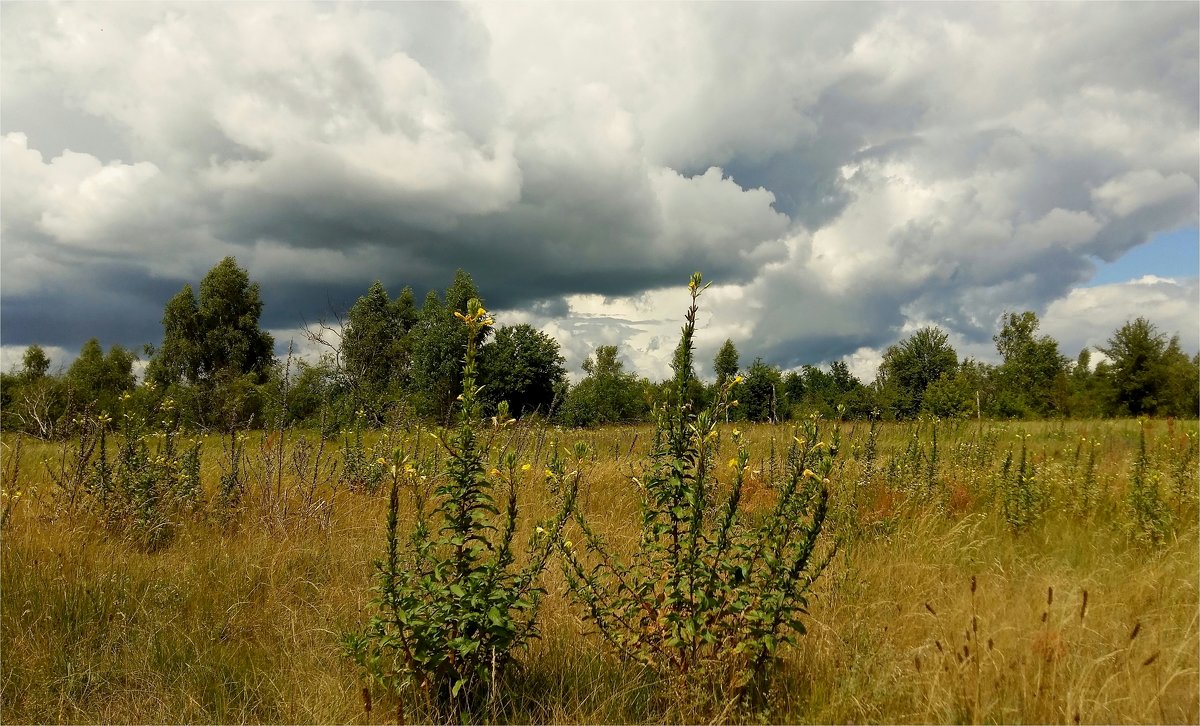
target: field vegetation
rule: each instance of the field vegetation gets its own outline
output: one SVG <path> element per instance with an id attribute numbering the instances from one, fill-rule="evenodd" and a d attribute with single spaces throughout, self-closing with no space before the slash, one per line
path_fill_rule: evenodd
<path id="1" fill-rule="evenodd" d="M 946 371 L 916 374 L 900 348 L 885 357 L 885 386 L 912 373 L 923 396 L 899 420 L 794 411 L 789 422 L 761 424 L 734 404 L 739 391 L 753 391 L 755 366 L 741 375 L 728 345 L 717 358 L 718 380 L 711 388 L 695 378 L 693 340 L 703 282 L 696 274 L 671 379 L 659 386 L 651 423 L 576 428 L 488 397 L 484 363 L 494 320 L 475 296 L 450 309 L 465 352 L 457 374 L 442 381 L 455 396 L 445 423 L 398 409 L 367 410 L 307 429 L 287 417 L 288 369 L 263 430 L 244 406 L 270 391 L 271 373 L 257 343 L 243 373 L 179 338 L 159 360 L 183 372 L 175 382 L 150 380 L 56 422 L 53 437 L 5 431 L 0 482 L 0 714 L 5 722 L 992 722 L 1200 722 L 1200 563 L 1196 420 L 1165 418 L 1008 420 L 927 415 Z M 590 368 L 596 401 L 613 402 L 603 387 L 629 380 L 608 350 L 598 352 Z M 1034 321 L 1017 315 L 997 341 L 1004 350 L 1050 350 L 1050 342 L 1030 338 Z M 171 304 L 193 332 L 205 302 L 189 303 L 190 290 Z M 928 330 L 904 345 L 938 348 L 945 340 Z M 197 401 L 217 425 L 197 419 Z M 778 403 L 767 385 L 767 412 Z"/>
<path id="2" fill-rule="evenodd" d="M 805 633 L 780 651 L 776 686 L 749 716 L 732 703 L 681 692 L 673 679 L 611 649 L 569 592 L 562 567 L 554 561 L 544 574 L 538 638 L 515 658 L 484 718 L 506 721 L 595 722 L 761 719 L 792 722 L 1197 722 L 1198 650 L 1196 424 L 1127 420 L 1114 422 L 918 423 L 843 426 L 838 462 L 831 472 L 829 533 L 841 546 L 809 593 Z M 324 444 L 332 476 L 320 474 L 313 434 L 250 434 L 239 444 L 244 490 L 235 509 L 223 505 L 222 480 L 230 475 L 229 448 L 215 435 L 200 439 L 200 493 L 168 517 L 171 540 L 150 545 L 136 524 L 118 526 L 86 495 L 58 476 L 64 445 L 6 439 L 0 615 L 4 722 L 381 722 L 395 720 L 401 702 L 365 677 L 343 648 L 345 635 L 360 630 L 370 615 L 373 561 L 383 557 L 389 498 L 386 485 L 372 491 L 344 480 L 337 441 Z M 523 513 L 517 541 L 529 539 L 534 522 L 554 516 L 551 476 L 564 461 L 580 474 L 578 506 L 617 550 L 632 553 L 638 530 L 637 476 L 654 441 L 647 426 L 575 431 L 516 424 L 498 435 L 498 449 L 516 453 L 514 476 Z M 749 512 L 765 511 L 792 432 L 783 426 L 742 425 L 749 458 L 744 503 Z M 366 436 L 367 446 L 406 447 L 430 467 L 439 455 L 427 432 L 400 429 Z M 731 457 L 733 424 L 720 424 L 719 462 Z M 412 523 L 413 510 L 401 509 L 401 528 Z M 583 541 L 570 526 L 564 536 Z"/>

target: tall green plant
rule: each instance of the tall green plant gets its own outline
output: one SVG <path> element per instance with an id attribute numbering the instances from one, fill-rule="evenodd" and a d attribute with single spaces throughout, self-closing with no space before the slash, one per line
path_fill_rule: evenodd
<path id="1" fill-rule="evenodd" d="M 393 455 L 385 557 L 377 566 L 373 616 L 364 632 L 347 637 L 347 649 L 373 679 L 401 698 L 401 708 L 418 719 L 477 717 L 484 705 L 496 703 L 494 688 L 516 651 L 537 636 L 536 615 L 542 590 L 537 583 L 573 506 L 579 473 L 569 481 L 556 516 L 536 527 L 522 565 L 517 564 L 514 543 L 518 522 L 516 454 L 507 454 L 501 468 L 487 468 L 495 438 L 481 436 L 476 367 L 477 340 L 492 320 L 476 298 L 471 300 L 465 313 L 455 312 L 468 331 L 458 428 L 439 437 L 447 453 L 445 468 L 432 477 L 433 490 L 430 502 L 428 478 L 399 449 Z M 401 488 L 409 491 L 416 521 L 404 548 L 399 531 Z M 499 504 L 493 494 L 497 484 L 504 486 L 504 498 Z"/>
<path id="2" fill-rule="evenodd" d="M 1147 451 L 1145 425 L 1143 420 L 1139 428 L 1139 441 L 1138 454 L 1132 466 L 1127 497 L 1131 515 L 1130 528 L 1133 539 L 1152 546 L 1158 546 L 1167 536 L 1171 530 L 1170 511 L 1160 492 L 1159 485 L 1159 471 L 1151 466 Z"/>
<path id="3" fill-rule="evenodd" d="M 123 413 L 114 458 L 109 460 L 108 428 L 112 418 L 101 414 L 90 429 L 96 437 L 95 457 L 86 483 L 93 507 L 111 528 L 126 533 L 138 544 L 149 550 L 156 550 L 170 544 L 184 519 L 200 510 L 203 491 L 200 475 L 201 443 L 198 439 L 184 440 L 179 409 L 173 399 L 165 398 L 153 409 L 149 421 L 136 413 Z"/>
<path id="4" fill-rule="evenodd" d="M 1011 530 L 1015 533 L 1026 531 L 1043 516 L 1047 501 L 1047 492 L 1042 477 L 1027 450 L 1027 440 L 1030 435 L 1020 431 L 1018 435 L 1021 445 L 1019 457 L 1015 471 L 1012 470 L 1012 449 L 1009 450 L 1001 472 L 1001 504 L 1003 515 Z"/>
<path id="5" fill-rule="evenodd" d="M 803 633 L 808 593 L 834 551 L 820 547 L 829 498 L 827 482 L 837 448 L 821 442 L 815 418 L 792 440 L 782 481 L 772 482 L 777 497 L 768 512 L 745 512 L 742 497 L 750 457 L 745 443 L 736 429 L 732 435 L 736 453 L 730 461 L 731 479 L 723 483 L 718 476 L 719 425 L 729 404 L 729 390 L 741 377 L 729 379 L 706 411 L 692 411 L 684 394 L 690 383 L 697 300 L 703 289 L 698 272 L 689 283 L 691 298 L 674 367 L 676 396 L 657 415 L 656 444 L 643 477 L 635 481 L 641 493 L 640 539 L 632 557 L 624 558 L 610 547 L 579 512 L 576 517 L 585 545 L 578 550 L 563 542 L 564 567 L 569 586 L 603 637 L 620 653 L 648 665 L 663 678 L 682 678 L 686 685 L 716 690 L 723 698 L 766 697 L 778 647 Z"/>

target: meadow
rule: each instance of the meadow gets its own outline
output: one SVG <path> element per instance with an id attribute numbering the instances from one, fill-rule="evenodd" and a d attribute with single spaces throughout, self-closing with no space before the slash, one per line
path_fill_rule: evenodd
<path id="1" fill-rule="evenodd" d="M 1194 420 L 983 422 L 968 420 L 891 423 L 844 422 L 829 482 L 829 513 L 822 536 L 837 550 L 812 589 L 803 635 L 781 650 L 771 697 L 750 712 L 671 682 L 611 652 L 569 593 L 560 560 L 552 557 L 544 574 L 539 638 L 517 656 L 486 719 L 506 722 L 585 723 L 676 722 L 1195 723 L 1200 721 L 1200 546 L 1197 539 L 1197 424 Z M 257 432 L 176 440 L 161 458 L 194 486 L 188 506 L 151 519 L 129 511 L 118 516 L 77 467 L 89 436 L 55 444 L 5 435 L 0 578 L 0 717 L 5 722 L 385 723 L 404 715 L 396 697 L 364 679 L 342 642 L 369 618 L 375 560 L 383 556 L 390 488 L 381 484 L 389 451 L 402 447 L 435 473 L 444 454 L 426 429 L 400 426 L 383 432 L 345 433 L 323 440 L 313 431 Z M 521 542 L 554 507 L 546 473 L 568 451 L 579 474 L 578 508 L 618 549 L 633 547 L 637 529 L 638 486 L 655 435 L 649 425 L 576 430 L 520 423 L 493 432 L 488 454 L 496 467 L 513 453 L 521 511 Z M 720 424 L 715 461 L 725 464 L 736 427 L 750 447 L 742 506 L 749 512 L 768 509 L 793 431 L 789 426 Z M 115 453 L 123 441 L 115 432 L 91 444 Z M 413 512 L 401 506 L 398 527 L 409 527 Z"/>

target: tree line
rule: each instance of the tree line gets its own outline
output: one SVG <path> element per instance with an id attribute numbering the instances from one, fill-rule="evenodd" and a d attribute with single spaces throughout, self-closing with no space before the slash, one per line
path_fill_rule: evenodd
<path id="1" fill-rule="evenodd" d="M 259 285 L 229 256 L 209 271 L 196 291 L 188 284 L 164 305 L 162 343 L 142 349 L 147 360 L 144 385 L 138 385 L 133 367 L 140 354 L 113 344 L 106 353 L 97 339 L 88 340 L 66 372 L 52 373 L 46 352 L 35 344 L 26 349 L 21 366 L 0 375 L 0 426 L 46 438 L 70 430 L 70 422 L 82 415 L 112 416 L 138 409 L 149 411 L 168 397 L 193 427 L 222 430 L 247 426 L 309 426 L 334 431 L 354 425 L 379 425 L 408 416 L 447 422 L 462 391 L 461 364 L 467 344 L 461 319 L 471 298 L 483 300 L 470 274 L 460 269 L 443 294 L 430 290 L 419 307 L 410 286 L 394 297 L 376 280 L 340 320 L 307 326 L 307 336 L 323 353 L 316 362 L 274 356 L 274 338 L 259 326 L 262 304 Z M 712 362 L 717 380 L 708 384 L 693 376 L 685 394 L 698 409 L 734 378 L 732 419 L 756 422 L 796 420 L 812 413 L 853 418 L 911 419 L 919 416 L 1001 418 L 1156 416 L 1196 417 L 1200 408 L 1200 354 L 1189 357 L 1178 342 L 1141 316 L 1124 324 L 1098 350 L 1106 358 L 1093 365 L 1089 347 L 1068 359 L 1051 336 L 1040 335 L 1038 317 L 1030 311 L 1004 314 L 994 340 L 1000 363 L 961 359 L 937 326 L 923 327 L 887 349 L 873 381 L 858 380 L 843 361 L 785 371 L 757 357 L 746 367 L 734 342 L 727 339 Z M 624 368 L 616 346 L 599 346 L 583 364 L 584 378 L 571 385 L 558 341 L 527 324 L 486 326 L 478 356 L 479 401 L 491 413 L 504 404 L 514 417 L 542 416 L 570 426 L 644 421 L 679 392 Z"/>

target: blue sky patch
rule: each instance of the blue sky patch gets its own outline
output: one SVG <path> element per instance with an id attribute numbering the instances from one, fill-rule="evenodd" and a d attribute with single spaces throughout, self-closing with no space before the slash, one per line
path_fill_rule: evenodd
<path id="1" fill-rule="evenodd" d="M 1200 272 L 1200 230 L 1196 227 L 1186 227 L 1170 232 L 1157 235 L 1147 242 L 1132 249 L 1111 264 L 1095 259 L 1098 271 L 1086 285 L 1090 286 L 1125 282 L 1149 275 L 1176 278 L 1196 277 Z"/>

